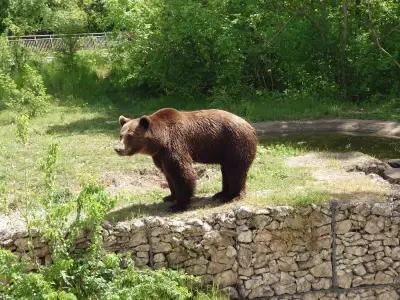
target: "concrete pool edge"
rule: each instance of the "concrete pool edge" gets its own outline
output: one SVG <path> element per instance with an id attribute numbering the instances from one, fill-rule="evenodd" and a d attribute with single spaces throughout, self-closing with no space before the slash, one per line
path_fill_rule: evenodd
<path id="1" fill-rule="evenodd" d="M 400 123 L 391 121 L 368 120 L 350 119 L 322 119 L 320 120 L 309 120 L 287 121 L 267 121 L 252 123 L 252 124 L 256 130 L 258 136 L 264 136 L 268 134 L 282 134 L 305 133 L 341 133 L 359 135 L 367 135 L 379 137 L 400 138 Z"/>

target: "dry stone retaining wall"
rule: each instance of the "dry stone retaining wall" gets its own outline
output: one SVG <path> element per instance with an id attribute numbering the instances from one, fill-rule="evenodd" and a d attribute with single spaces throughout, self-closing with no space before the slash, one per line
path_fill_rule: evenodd
<path id="1" fill-rule="evenodd" d="M 119 253 L 128 253 L 132 255 L 138 267 L 162 268 L 166 267 L 182 269 L 189 273 L 201 276 L 205 282 L 216 282 L 234 298 L 253 299 L 380 299 L 388 300 L 400 298 L 398 288 L 400 268 L 400 248 L 399 237 L 400 215 L 400 203 L 332 203 L 295 208 L 283 206 L 254 209 L 243 207 L 234 210 L 197 219 L 182 220 L 156 217 L 150 217 L 114 224 L 105 223 L 103 233 L 105 249 Z M 28 239 L 25 232 L 0 231 L 0 246 L 11 250 L 22 256 L 28 251 Z M 49 249 L 36 232 L 33 238 L 34 252 L 43 263 L 50 261 Z M 78 247 L 85 247 L 89 241 L 83 238 L 79 242 Z"/>

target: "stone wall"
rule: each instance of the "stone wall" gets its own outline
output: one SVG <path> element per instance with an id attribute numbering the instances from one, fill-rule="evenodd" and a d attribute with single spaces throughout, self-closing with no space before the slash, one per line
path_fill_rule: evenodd
<path id="1" fill-rule="evenodd" d="M 131 253 L 137 266 L 156 268 L 168 267 L 182 269 L 191 274 L 202 276 L 205 282 L 214 282 L 231 294 L 232 298 L 251 299 L 381 299 L 387 300 L 400 298 L 398 290 L 400 259 L 399 227 L 400 223 L 400 203 L 328 203 L 297 208 L 283 206 L 260 209 L 241 207 L 235 210 L 195 219 L 184 220 L 154 217 L 150 217 L 112 224 L 104 224 L 104 245 L 107 250 L 119 253 Z M 28 240 L 24 231 L 4 231 L 0 230 L 0 246 L 10 249 L 20 255 L 26 255 Z M 47 246 L 36 233 L 33 242 L 35 254 L 45 263 L 51 260 Z M 86 247 L 87 241 L 83 239 L 79 241 L 78 247 Z"/>

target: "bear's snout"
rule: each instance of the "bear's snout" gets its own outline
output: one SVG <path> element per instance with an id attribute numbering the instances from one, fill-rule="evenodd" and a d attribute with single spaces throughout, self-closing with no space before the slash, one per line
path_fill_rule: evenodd
<path id="1" fill-rule="evenodd" d="M 124 147 L 119 144 L 115 146 L 114 145 L 114 149 L 118 155 L 124 155 L 125 153 L 125 151 Z"/>

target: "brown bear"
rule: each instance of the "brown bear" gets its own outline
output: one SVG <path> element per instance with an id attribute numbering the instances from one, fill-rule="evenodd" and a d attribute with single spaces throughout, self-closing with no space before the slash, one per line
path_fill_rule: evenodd
<path id="1" fill-rule="evenodd" d="M 231 113 L 216 109 L 193 111 L 180 111 L 170 108 L 164 108 L 148 116 L 132 119 L 120 115 L 119 122 L 122 127 L 120 133 L 120 144 L 114 148 L 119 155 L 133 155 L 137 153 L 149 155 L 153 158 L 154 163 L 164 174 L 172 194 L 163 200 L 168 201 L 174 201 L 173 210 L 182 210 L 186 208 L 195 190 L 196 173 L 192 166 L 193 162 L 216 164 L 220 164 L 222 173 L 222 191 L 212 197 L 226 202 L 240 196 L 245 188 L 247 173 L 255 157 L 257 144 L 255 129 L 243 119 Z"/>

